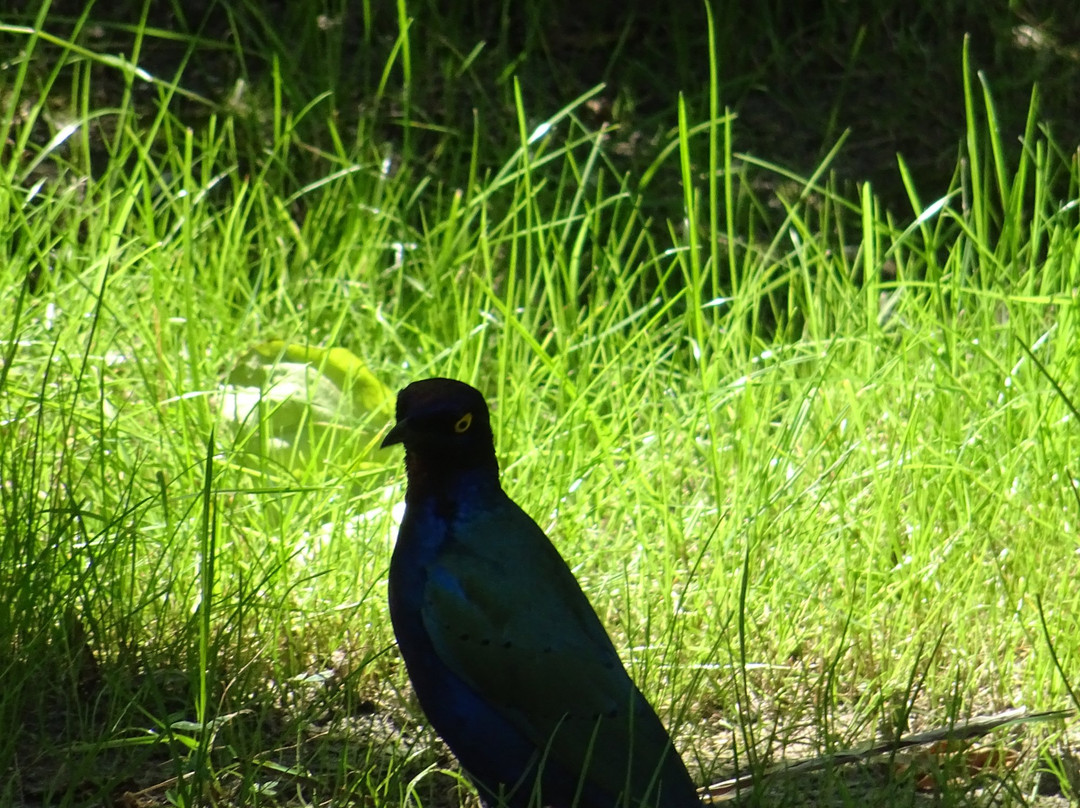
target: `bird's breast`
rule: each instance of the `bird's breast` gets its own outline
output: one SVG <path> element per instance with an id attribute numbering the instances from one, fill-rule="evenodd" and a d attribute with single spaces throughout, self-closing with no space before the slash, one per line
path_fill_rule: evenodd
<path id="1" fill-rule="evenodd" d="M 447 573 L 440 568 L 439 560 L 446 548 L 451 545 L 472 520 L 474 508 L 453 497 L 426 497 L 420 500 L 407 503 L 401 526 L 391 559 L 389 578 L 389 592 L 392 621 L 397 625 L 400 620 L 419 619 L 425 588 L 432 577 L 438 577 L 441 586 L 453 585 L 446 578 Z"/>

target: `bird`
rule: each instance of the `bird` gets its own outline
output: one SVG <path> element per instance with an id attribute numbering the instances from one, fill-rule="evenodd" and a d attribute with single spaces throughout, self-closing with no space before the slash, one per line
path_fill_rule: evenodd
<path id="1" fill-rule="evenodd" d="M 431 377 L 411 383 L 398 393 L 394 423 L 381 446 L 404 445 L 406 478 L 405 507 L 389 568 L 388 593 L 390 616 L 399 651 L 423 712 L 458 760 L 486 806 L 570 808 L 701 808 L 696 788 L 664 725 L 625 669 L 613 643 L 572 572 L 543 530 L 501 487 L 488 406 L 481 392 L 462 381 Z"/>

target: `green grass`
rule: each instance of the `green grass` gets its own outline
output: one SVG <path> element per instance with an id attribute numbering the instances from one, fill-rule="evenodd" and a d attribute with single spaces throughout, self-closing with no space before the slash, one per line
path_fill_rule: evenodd
<path id="1" fill-rule="evenodd" d="M 335 417 L 267 395 L 257 417 L 288 420 L 305 439 L 285 440 L 232 416 L 227 386 L 267 340 L 353 350 L 390 389 L 436 373 L 472 381 L 490 398 L 505 486 L 553 537 L 605 621 L 635 678 L 659 707 L 701 784 L 748 764 L 756 767 L 1010 706 L 1069 707 L 1069 685 L 1080 679 L 1076 472 L 1080 221 L 1076 154 L 1045 135 L 1034 96 L 1019 152 L 1003 143 L 989 81 L 963 62 L 966 141 L 946 194 L 924 199 L 902 160 L 897 168 L 910 209 L 890 213 L 866 184 L 851 195 L 823 164 L 811 178 L 733 148 L 740 122 L 724 113 L 715 62 L 705 106 L 685 96 L 644 172 L 626 173 L 587 110 L 596 93 L 536 102 L 514 80 L 509 50 L 500 100 L 478 105 L 474 130 L 443 131 L 409 100 L 426 99 L 417 40 L 362 18 L 361 27 L 383 61 L 360 71 L 376 88 L 374 105 L 347 124 L 338 116 L 347 49 L 323 47 L 325 60 L 301 83 L 295 65 L 243 49 L 258 21 L 274 53 L 269 19 L 238 17 L 233 45 L 171 35 L 144 20 L 128 29 L 136 46 L 123 58 L 95 45 L 91 19 L 50 18 L 47 5 L 37 21 L 2 29 L 25 55 L 4 70 L 0 290 L 7 312 L 0 336 L 0 726 L 23 729 L 1 733 L 2 804 L 96 805 L 132 791 L 149 804 L 249 804 L 458 802 L 452 760 L 425 725 L 395 651 L 385 603 L 385 579 L 402 476 L 398 455 L 370 449 L 387 412 L 347 402 Z M 1042 753 L 1068 741 L 1058 723 L 1027 732 L 1020 762 L 975 781 L 939 776 L 943 805 L 1021 804 Z M 204 104 L 185 78 L 196 56 L 234 48 L 241 63 L 266 62 L 234 104 Z M 179 42 L 176 73 L 137 74 L 140 48 Z M 658 219 L 648 198 L 682 189 L 677 216 Z M 436 78 L 461 93 L 478 53 Z M 297 48 L 319 36 L 307 15 Z M 916 799 L 903 781 L 891 801 Z M 709 52 L 685 54 L 708 71 Z"/>

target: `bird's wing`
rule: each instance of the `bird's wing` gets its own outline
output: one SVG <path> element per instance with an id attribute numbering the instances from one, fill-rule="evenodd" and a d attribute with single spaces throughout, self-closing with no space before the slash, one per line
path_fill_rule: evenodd
<path id="1" fill-rule="evenodd" d="M 629 769 L 632 793 L 643 794 L 671 744 L 665 730 L 626 673 L 609 638 L 568 567 L 536 523 L 508 499 L 506 506 L 473 520 L 465 520 L 429 570 L 422 618 L 441 659 L 552 758 L 576 772 L 589 760 L 590 782 L 615 794 L 626 789 Z"/>

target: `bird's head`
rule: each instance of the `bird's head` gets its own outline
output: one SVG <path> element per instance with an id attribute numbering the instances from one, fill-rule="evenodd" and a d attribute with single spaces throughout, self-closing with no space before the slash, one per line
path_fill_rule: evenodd
<path id="1" fill-rule="evenodd" d="M 470 468 L 492 466 L 496 468 L 492 432 L 487 404 L 479 391 L 465 383 L 448 378 L 431 378 L 411 383 L 397 394 L 396 423 L 381 443 L 382 447 L 400 444 L 405 446 L 407 465 L 411 477 L 414 470 L 437 474 Z"/>

